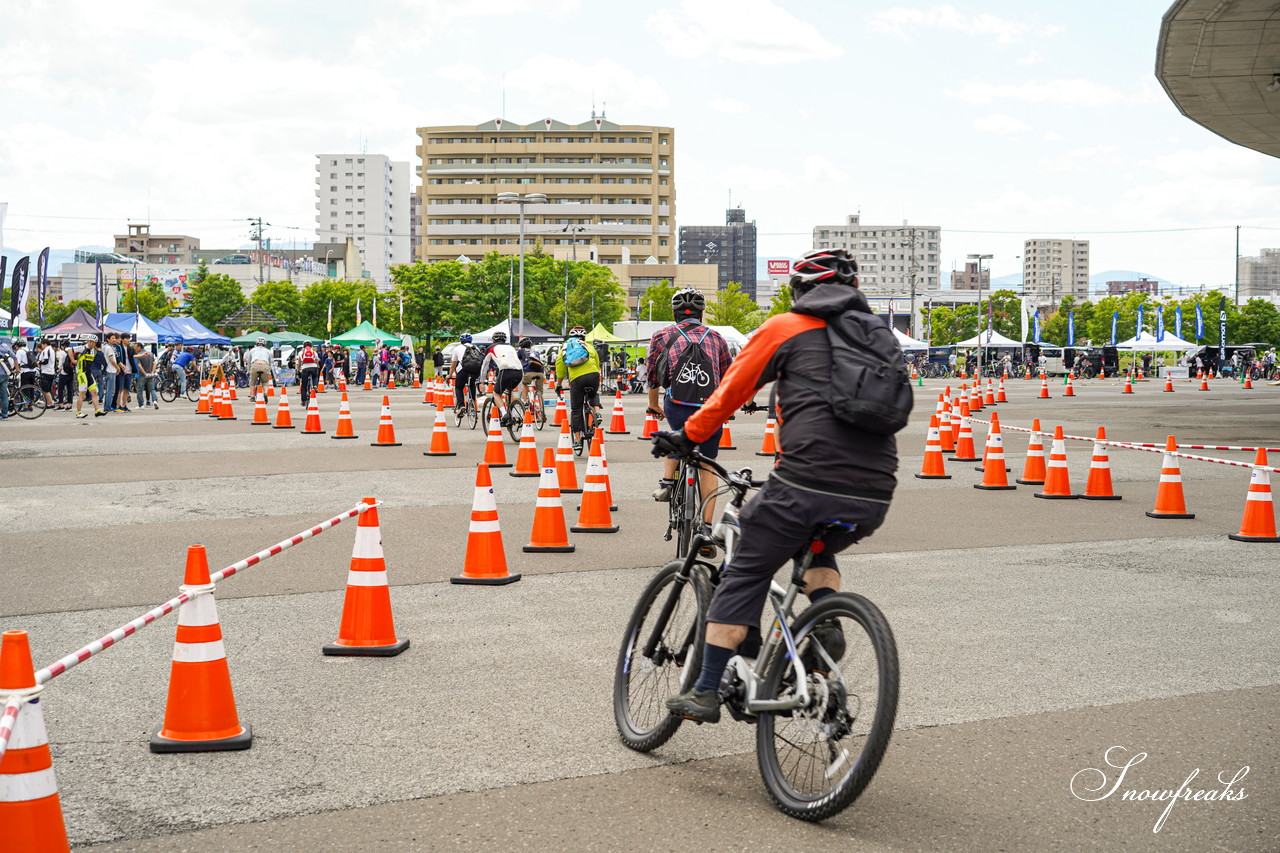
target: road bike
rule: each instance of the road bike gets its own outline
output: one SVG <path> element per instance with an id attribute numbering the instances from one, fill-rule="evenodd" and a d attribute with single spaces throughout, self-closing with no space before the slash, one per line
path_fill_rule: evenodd
<path id="1" fill-rule="evenodd" d="M 25 419 L 37 419 L 46 411 L 47 405 L 42 392 L 38 385 L 33 383 L 24 383 L 9 392 L 9 401 L 8 416 L 17 415 Z"/>
<path id="2" fill-rule="evenodd" d="M 547 422 L 543 392 L 534 390 L 532 385 L 526 385 L 526 390 L 527 400 L 526 404 L 533 415 L 533 424 L 535 428 L 540 431 L 544 429 Z"/>
<path id="3" fill-rule="evenodd" d="M 853 527 L 834 518 L 815 527 L 803 559 L 797 560 L 786 588 L 773 581 L 768 598 L 774 612 L 763 620 L 759 649 L 749 648 L 750 636 L 730 661 L 718 690 L 726 710 L 734 719 L 756 724 L 758 765 L 767 791 L 779 809 L 791 817 L 813 821 L 826 819 L 848 807 L 870 783 L 888 746 L 896 716 L 899 680 L 897 648 L 890 628 L 879 608 L 862 596 L 847 591 L 831 595 L 795 614 L 795 599 L 804 586 L 803 576 L 831 533 Z M 714 472 L 725 485 L 714 493 L 732 496 L 712 537 L 696 532 L 687 555 L 664 566 L 643 590 L 625 629 L 615 669 L 613 713 L 621 741 L 630 748 L 645 753 L 666 744 L 684 721 L 666 710 L 665 699 L 692 686 L 701 670 L 707 610 L 722 569 L 698 557 L 699 545 L 716 541 L 729 559 L 736 547 L 739 512 L 749 490 L 762 486 L 748 467 L 733 473 L 694 453 L 694 462 Z"/>
<path id="4" fill-rule="evenodd" d="M 479 415 L 474 384 L 469 382 L 464 385 L 463 394 L 464 401 L 462 406 L 455 406 L 455 426 L 460 428 L 464 420 L 468 421 L 470 429 L 475 429 L 479 421 Z"/>
<path id="5" fill-rule="evenodd" d="M 162 400 L 169 404 L 178 398 L 181 385 L 178 381 L 177 376 L 171 371 L 166 371 L 159 379 L 157 392 Z M 185 396 L 190 402 L 197 402 L 199 397 L 199 381 L 193 373 L 187 373 Z"/>
<path id="6" fill-rule="evenodd" d="M 500 417 L 507 416 L 506 421 L 503 425 L 513 442 L 518 443 L 524 417 L 524 403 L 517 398 L 507 404 L 504 397 L 501 401 L 503 405 L 499 405 L 497 392 L 491 395 L 487 395 L 481 415 L 481 420 L 487 425 L 490 420 L 493 410 L 497 408 Z"/>

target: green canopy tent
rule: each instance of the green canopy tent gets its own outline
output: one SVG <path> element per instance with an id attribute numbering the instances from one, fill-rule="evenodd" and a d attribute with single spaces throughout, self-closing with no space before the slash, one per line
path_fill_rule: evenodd
<path id="1" fill-rule="evenodd" d="M 296 345 L 304 343 L 321 343 L 322 339 L 312 337 L 299 332 L 292 332 L 285 330 L 265 336 L 270 340 L 276 343 Z"/>
<path id="2" fill-rule="evenodd" d="M 336 336 L 330 341 L 334 344 L 344 346 L 379 345 L 383 343 L 400 345 L 400 336 L 377 329 L 369 321 L 365 321 L 343 334 Z"/>
<path id="3" fill-rule="evenodd" d="M 585 337 L 586 341 L 595 342 L 600 341 L 608 343 L 619 342 L 622 340 L 611 333 L 604 327 L 602 323 L 598 323 Z"/>
<path id="4" fill-rule="evenodd" d="M 237 337 L 231 339 L 232 344 L 244 346 L 250 346 L 255 345 L 259 337 L 271 340 L 271 335 L 255 330 L 251 330 Z"/>

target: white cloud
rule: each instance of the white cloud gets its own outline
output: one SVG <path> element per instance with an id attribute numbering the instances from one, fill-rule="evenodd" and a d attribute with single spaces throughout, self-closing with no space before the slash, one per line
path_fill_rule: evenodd
<path id="1" fill-rule="evenodd" d="M 879 12 L 870 19 L 869 26 L 870 30 L 888 33 L 904 38 L 908 37 L 912 31 L 925 28 L 958 31 L 969 35 L 994 36 L 998 43 L 1010 43 L 1021 40 L 1030 28 L 1028 24 L 1006 20 L 990 14 L 966 15 L 948 4 L 924 9 L 896 7 Z"/>
<path id="2" fill-rule="evenodd" d="M 383 3 L 371 4 L 372 23 L 354 37 L 351 50 L 353 57 L 364 63 L 385 64 L 389 59 L 402 54 L 424 54 L 430 44 L 456 30 L 454 24 L 474 18 L 505 18 L 530 14 L 539 18 L 561 18 L 578 8 L 579 0 L 400 0 L 395 4 Z"/>
<path id="3" fill-rule="evenodd" d="M 1124 164 L 1118 153 L 1118 146 L 1112 145 L 1090 146 L 1073 149 L 1061 155 L 1040 159 L 1039 166 L 1040 171 L 1059 172 L 1092 172 L 1100 166 L 1119 166 Z"/>
<path id="4" fill-rule="evenodd" d="M 1033 103 L 1050 103 L 1065 106 L 1079 107 L 1111 105 L 1125 100 L 1124 93 L 1113 87 L 1078 78 L 1042 81 L 1029 81 L 1018 84 L 993 84 L 975 81 L 964 81 L 959 90 L 947 90 L 944 94 L 972 104 L 989 104 L 999 100 L 1015 100 Z"/>
<path id="5" fill-rule="evenodd" d="M 658 9 L 646 21 L 646 28 L 661 40 L 668 54 L 689 59 L 711 58 L 723 61 L 776 65 L 835 58 L 843 53 L 842 49 L 822 36 L 814 26 L 797 18 L 769 0 L 682 0 L 677 8 Z"/>
<path id="6" fill-rule="evenodd" d="M 476 65 L 467 63 L 455 64 L 457 65 L 444 66 L 435 70 L 435 76 L 450 82 L 466 86 L 473 89 L 477 87 L 488 79 L 488 75 Z"/>
<path id="7" fill-rule="evenodd" d="M 1055 131 L 1049 131 L 1044 134 L 1044 141 L 1060 141 L 1064 139 L 1063 135 Z"/>
<path id="8" fill-rule="evenodd" d="M 668 94 L 654 77 L 633 72 L 611 59 L 600 59 L 590 65 L 560 56 L 541 54 L 532 57 L 506 75 L 506 84 L 509 92 L 523 93 L 527 106 L 514 106 L 510 110 L 513 120 L 519 119 L 523 123 L 553 115 L 553 111 L 566 115 L 580 115 L 593 102 L 607 104 L 608 109 L 628 110 L 632 115 L 641 111 L 665 110 L 669 103 Z M 521 118 L 514 114 L 534 108 L 538 114 Z"/>
<path id="9" fill-rule="evenodd" d="M 847 182 L 850 176 L 829 159 L 820 155 L 812 154 L 805 157 L 797 174 L 775 168 L 764 168 L 747 165 L 734 166 L 719 173 L 716 177 L 721 186 L 732 191 L 735 197 L 740 197 L 745 193 L 761 193 L 773 190 L 787 189 L 792 190 L 800 186 L 825 186 Z"/>
<path id="10" fill-rule="evenodd" d="M 1032 51 L 1015 61 L 1021 65 L 1027 65 L 1039 63 L 1045 61 L 1045 59 L 1042 54 L 1035 50 L 1030 50 Z"/>
<path id="11" fill-rule="evenodd" d="M 973 126 L 988 133 L 999 134 L 1019 133 L 1030 129 L 1030 126 L 1019 120 L 1010 116 L 1001 114 L 996 114 L 978 118 L 973 121 Z"/>
<path id="12" fill-rule="evenodd" d="M 836 183 L 845 182 L 850 176 L 825 157 L 814 154 L 806 156 L 804 161 L 803 180 L 807 183 L 830 182 Z"/>
<path id="13" fill-rule="evenodd" d="M 726 113 L 742 113 L 749 112 L 751 108 L 748 104 L 733 98 L 718 98 L 713 100 L 707 105 L 713 110 Z"/>

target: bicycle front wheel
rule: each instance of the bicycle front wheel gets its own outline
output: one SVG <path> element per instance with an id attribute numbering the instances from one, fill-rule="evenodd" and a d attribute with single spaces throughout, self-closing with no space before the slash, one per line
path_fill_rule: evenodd
<path id="1" fill-rule="evenodd" d="M 170 383 L 163 384 L 158 392 L 161 399 L 167 403 L 171 403 L 177 398 L 177 388 Z"/>
<path id="2" fill-rule="evenodd" d="M 757 753 L 764 785 L 779 809 L 791 817 L 818 822 L 841 812 L 852 803 L 872 779 L 887 748 L 896 716 L 899 677 L 897 649 L 890 627 L 877 606 L 861 596 L 846 593 L 827 597 L 795 619 L 791 628 L 806 669 L 811 700 L 808 707 L 784 712 L 760 714 L 757 723 Z M 780 698 L 796 694 L 791 657 L 779 646 L 766 670 L 764 698 Z"/>
<path id="3" fill-rule="evenodd" d="M 199 398 L 199 387 L 198 382 L 193 379 L 188 381 L 185 393 L 186 398 L 191 402 L 198 402 Z"/>
<path id="4" fill-rule="evenodd" d="M 42 394 L 35 390 L 28 388 L 19 391 L 17 397 L 17 414 L 25 419 L 37 419 L 45 412 L 46 403 Z"/>
<path id="5" fill-rule="evenodd" d="M 648 752 L 667 742 L 681 725 L 682 718 L 672 715 L 665 705 L 666 698 L 683 690 L 695 681 L 701 669 L 705 628 L 705 614 L 711 597 L 710 584 L 704 568 L 695 565 L 686 582 L 678 577 L 683 562 L 675 561 L 662 568 L 642 592 L 627 625 L 616 666 L 614 685 L 614 713 L 616 726 L 623 743 L 635 751 Z M 654 640 L 651 654 L 645 654 L 646 647 Z"/>

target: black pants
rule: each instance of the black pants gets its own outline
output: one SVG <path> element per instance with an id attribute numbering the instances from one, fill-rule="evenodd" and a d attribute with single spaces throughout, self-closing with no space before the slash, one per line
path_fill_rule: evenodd
<path id="1" fill-rule="evenodd" d="M 309 399 L 316 389 L 319 376 L 319 369 L 318 365 L 310 365 L 302 368 L 300 372 L 300 393 L 303 406 L 308 405 Z"/>
<path id="2" fill-rule="evenodd" d="M 600 374 L 596 372 L 579 375 L 570 381 L 570 421 L 571 431 L 577 435 L 583 432 L 583 416 L 582 412 L 584 402 L 592 407 L 599 408 L 600 404 L 598 393 Z"/>
<path id="3" fill-rule="evenodd" d="M 477 385 L 479 373 L 478 368 L 471 370 L 467 370 L 460 367 L 455 373 L 454 377 L 455 401 L 456 410 L 461 410 L 465 404 L 464 393 L 464 388 L 469 385 L 473 395 L 478 395 Z"/>
<path id="4" fill-rule="evenodd" d="M 790 559 L 798 562 L 806 553 L 814 529 L 825 521 L 836 520 L 857 525 L 853 531 L 833 533 L 825 539 L 826 549 L 814 558 L 811 566 L 836 568 L 835 554 L 874 532 L 883 523 L 889 504 L 814 492 L 788 486 L 775 476 L 742 509 L 740 515 L 741 539 L 731 564 L 727 564 L 708 611 L 708 621 L 749 626 L 758 626 L 771 581 L 778 569 Z"/>

